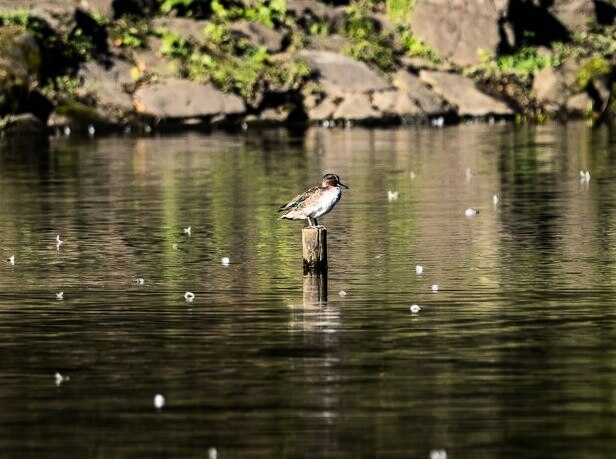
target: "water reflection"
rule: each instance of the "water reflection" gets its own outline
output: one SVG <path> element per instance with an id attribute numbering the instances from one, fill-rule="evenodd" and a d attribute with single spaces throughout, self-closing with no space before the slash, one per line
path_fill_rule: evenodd
<path id="1" fill-rule="evenodd" d="M 0 400 L 2 404 L 0 450 L 12 457 L 59 456 L 69 450 L 79 457 L 200 457 L 214 447 L 219 457 L 429 457 L 431 451 L 447 450 L 448 457 L 608 457 L 613 451 L 614 340 L 616 336 L 616 187 L 614 180 L 616 145 L 612 131 L 572 124 L 565 126 L 470 125 L 439 129 L 263 131 L 234 135 L 220 133 L 158 138 L 59 139 L 32 150 L 14 147 L 0 150 L 0 260 L 16 255 L 16 264 L 0 263 Z M 302 275 L 301 222 L 280 222 L 275 211 L 285 198 L 319 179 L 325 171 L 336 171 L 351 188 L 322 223 L 328 227 L 328 277 Z M 166 406 L 157 412 L 151 402 L 156 394 L 164 394 Z M 579 170 L 590 171 L 592 180 L 581 184 Z M 464 213 L 469 207 L 480 211 L 470 219 Z M 389 200 L 387 190 L 397 190 L 399 199 Z M 192 303 L 184 300 L 186 291 L 196 294 Z M 416 315 L 409 312 L 412 303 L 422 307 Z"/>

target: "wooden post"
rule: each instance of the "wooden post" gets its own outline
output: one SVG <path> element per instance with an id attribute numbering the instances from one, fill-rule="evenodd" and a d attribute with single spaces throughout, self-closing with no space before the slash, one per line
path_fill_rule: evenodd
<path id="1" fill-rule="evenodd" d="M 325 227 L 319 226 L 314 227 L 304 227 L 302 230 L 303 254 L 303 261 L 304 273 L 313 272 L 321 272 L 326 271 L 328 267 L 327 262 L 327 231 Z"/>

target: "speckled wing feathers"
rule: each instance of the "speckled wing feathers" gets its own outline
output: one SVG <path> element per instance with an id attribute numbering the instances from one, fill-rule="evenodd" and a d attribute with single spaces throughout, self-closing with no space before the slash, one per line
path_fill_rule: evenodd
<path id="1" fill-rule="evenodd" d="M 278 212 L 286 211 L 301 208 L 304 202 L 312 195 L 317 193 L 320 188 L 321 187 L 315 186 L 298 195 L 294 198 L 288 203 L 281 206 L 278 210 Z"/>

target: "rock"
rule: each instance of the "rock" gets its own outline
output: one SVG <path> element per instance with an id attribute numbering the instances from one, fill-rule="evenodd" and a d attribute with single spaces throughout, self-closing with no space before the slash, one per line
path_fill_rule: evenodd
<path id="1" fill-rule="evenodd" d="M 164 29 L 177 34 L 184 39 L 192 43 L 196 43 L 202 45 L 206 44 L 204 33 L 204 29 L 208 22 L 204 20 L 197 20 L 180 17 L 173 17 L 165 16 L 163 17 L 159 17 L 152 20 L 152 29 L 155 30 Z"/>
<path id="2" fill-rule="evenodd" d="M 120 123 L 110 121 L 105 114 L 101 112 L 98 108 L 81 102 L 72 101 L 57 106 L 51 115 L 49 121 L 49 128 L 58 130 L 66 127 L 70 127 L 72 133 L 78 133 L 82 135 L 86 134 L 89 126 L 94 126 L 100 129 L 118 125 Z"/>
<path id="3" fill-rule="evenodd" d="M 9 113 L 20 112 L 28 97 L 30 90 L 36 86 L 41 65 L 41 52 L 33 34 L 17 27 L 2 27 L 0 31 L 0 112 Z"/>
<path id="4" fill-rule="evenodd" d="M 447 104 L 443 98 L 436 94 L 425 85 L 418 76 L 412 74 L 404 70 L 400 70 L 393 75 L 392 81 L 395 87 L 410 97 L 418 108 L 428 117 L 439 116 L 443 115 L 452 111 L 452 107 Z"/>
<path id="5" fill-rule="evenodd" d="M 288 45 L 288 34 L 269 28 L 264 25 L 254 22 L 241 20 L 231 23 L 230 30 L 234 33 L 246 38 L 253 46 L 258 47 L 265 46 L 269 53 L 276 53 L 281 51 Z"/>
<path id="6" fill-rule="evenodd" d="M 440 54 L 459 65 L 472 65 L 480 63 L 479 51 L 482 50 L 495 57 L 501 40 L 499 23 L 507 12 L 509 0 L 487 1 L 463 0 L 417 0 L 411 14 L 410 23 L 413 33 L 421 40 Z"/>
<path id="7" fill-rule="evenodd" d="M 238 115 L 243 114 L 246 110 L 244 102 L 240 97 L 232 94 L 225 94 L 210 84 L 200 84 L 186 80 L 168 79 L 153 85 L 138 89 L 133 96 L 135 106 L 138 112 L 146 114 L 162 119 L 187 118 L 200 118 L 205 117 Z"/>
<path id="8" fill-rule="evenodd" d="M 267 108 L 257 115 L 248 115 L 246 118 L 246 122 L 252 125 L 278 125 L 283 124 L 289 122 L 290 112 L 286 107 L 277 107 L 273 108 Z"/>
<path id="9" fill-rule="evenodd" d="M 345 47 L 351 44 L 350 40 L 343 36 L 334 34 L 329 36 L 321 35 L 310 36 L 309 39 L 310 41 L 309 48 L 313 50 L 324 51 L 329 51 L 335 53 L 340 54 Z"/>
<path id="10" fill-rule="evenodd" d="M 596 21 L 597 17 L 594 1 L 590 0 L 553 0 L 547 10 L 572 33 L 582 33 L 589 31 L 589 25 Z"/>
<path id="11" fill-rule="evenodd" d="M 579 93 L 568 98 L 565 104 L 565 107 L 568 115 L 577 116 L 585 116 L 592 112 L 593 106 L 593 101 L 587 93 L 583 92 L 584 93 Z"/>
<path id="12" fill-rule="evenodd" d="M 18 27 L 9 26 L 0 28 L 0 67 L 4 79 L 10 78 L 14 82 L 19 82 L 27 87 L 35 83 L 38 79 L 38 75 L 41 65 L 41 53 L 35 37 L 31 32 L 22 29 Z"/>
<path id="13" fill-rule="evenodd" d="M 410 95 L 404 92 L 397 90 L 389 90 L 387 91 L 378 91 L 372 94 L 372 104 L 373 108 L 387 117 L 397 117 L 406 119 L 425 117 L 425 113 L 421 110 Z"/>
<path id="14" fill-rule="evenodd" d="M 464 117 L 481 117 L 493 115 L 500 116 L 508 116 L 513 115 L 513 111 L 507 104 L 488 95 L 480 91 L 472 80 L 461 75 L 444 72 L 424 70 L 420 72 L 420 79 L 425 83 L 431 86 L 432 90 L 455 108 L 459 116 Z"/>
<path id="15" fill-rule="evenodd" d="M 337 107 L 333 114 L 333 118 L 336 119 L 346 120 L 360 122 L 364 122 L 378 119 L 382 117 L 381 113 L 373 108 L 368 94 L 352 93 L 347 95 Z"/>
<path id="16" fill-rule="evenodd" d="M 308 113 L 308 117 L 310 120 L 317 121 L 332 119 L 337 106 L 333 97 L 328 97 L 323 99 L 319 104 L 312 108 L 309 108 Z"/>
<path id="17" fill-rule="evenodd" d="M 106 65 L 92 61 L 85 63 L 80 70 L 78 76 L 84 80 L 84 88 L 97 102 L 97 106 L 107 107 L 120 112 L 128 112 L 133 110 L 132 97 L 125 91 L 134 87 L 135 81 L 132 77 L 132 66 L 126 62 L 114 57 Z"/>
<path id="18" fill-rule="evenodd" d="M 312 0 L 288 0 L 286 8 L 288 14 L 296 20 L 294 21 L 307 32 L 310 32 L 313 25 L 318 25 L 325 24 L 329 33 L 335 32 L 343 29 L 346 21 L 346 14 L 344 8 L 335 8 L 326 4 Z"/>
<path id="19" fill-rule="evenodd" d="M 539 71 L 534 78 L 531 91 L 531 97 L 535 98 L 548 112 L 557 112 L 565 103 L 568 96 L 567 86 L 562 72 L 557 69 L 548 66 Z"/>
<path id="20" fill-rule="evenodd" d="M 372 70 L 364 63 L 343 55 L 325 51 L 318 51 L 304 50 L 297 54 L 298 57 L 305 60 L 311 68 L 317 72 L 319 81 L 323 89 L 330 95 L 341 95 L 354 92 L 366 92 L 390 89 L 391 85 L 387 81 Z"/>
<path id="21" fill-rule="evenodd" d="M 46 127 L 40 119 L 31 113 L 23 113 L 18 115 L 13 115 L 8 117 L 0 123 L 0 128 L 6 137 L 15 137 L 30 138 L 34 137 L 47 138 L 47 131 Z"/>
<path id="22" fill-rule="evenodd" d="M 157 37 L 148 37 L 146 41 L 146 48 L 134 50 L 132 54 L 132 58 L 141 75 L 156 75 L 164 78 L 171 77 L 175 77 L 179 75 L 179 65 L 175 60 L 166 58 L 159 52 L 162 40 Z"/>
<path id="23" fill-rule="evenodd" d="M 114 9 L 114 3 L 117 3 L 117 0 L 84 0 L 80 5 L 91 14 L 95 14 L 103 17 L 108 20 L 114 19 L 116 17 Z"/>

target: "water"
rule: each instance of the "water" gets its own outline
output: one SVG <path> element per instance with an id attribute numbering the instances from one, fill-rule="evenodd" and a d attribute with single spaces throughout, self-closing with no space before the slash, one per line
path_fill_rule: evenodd
<path id="1" fill-rule="evenodd" d="M 532 127 L 469 125 L 440 129 L 265 131 L 139 139 L 54 140 L 49 148 L 16 147 L 0 150 L 0 258 L 15 256 L 15 264 L 0 262 L 0 449 L 2 457 L 290 457 L 429 457 L 444 449 L 448 458 L 594 458 L 613 457 L 616 446 L 616 140 L 611 131 L 573 124 Z M 332 214 L 321 218 L 329 232 L 329 270 L 326 304 L 315 304 L 310 282 L 302 276 L 300 222 L 279 221 L 275 209 L 327 172 L 336 172 L 350 187 Z M 580 182 L 579 170 L 590 170 L 590 182 Z M 164 395 L 164 407 L 154 407 L 155 395 Z M 388 201 L 388 190 L 400 192 L 397 200 Z M 464 215 L 470 206 L 480 211 L 475 217 Z M 191 303 L 183 297 L 188 290 L 196 295 Z M 57 249 L 56 234 L 65 242 Z"/>

